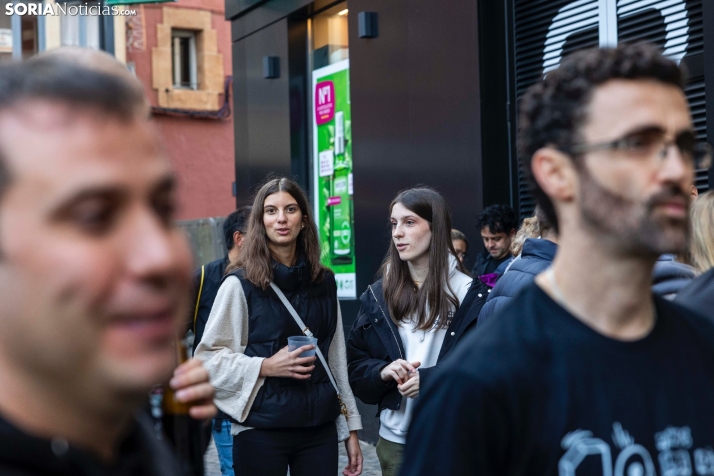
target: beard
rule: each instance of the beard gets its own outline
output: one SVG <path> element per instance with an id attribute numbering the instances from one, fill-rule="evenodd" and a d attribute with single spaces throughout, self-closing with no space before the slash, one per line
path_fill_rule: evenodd
<path id="1" fill-rule="evenodd" d="M 641 202 L 633 200 L 605 189 L 589 173 L 583 163 L 578 169 L 581 183 L 580 196 L 580 210 L 583 221 L 589 229 L 601 235 L 624 253 L 637 256 L 656 257 L 666 253 L 680 253 L 687 250 L 690 226 L 688 213 L 684 218 L 676 218 L 659 215 L 656 210 L 658 206 L 674 198 L 684 199 L 688 210 L 691 196 L 676 184 L 671 184 Z"/>

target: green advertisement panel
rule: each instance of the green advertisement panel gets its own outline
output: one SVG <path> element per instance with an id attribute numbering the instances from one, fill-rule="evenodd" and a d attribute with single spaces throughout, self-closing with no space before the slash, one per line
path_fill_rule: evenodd
<path id="1" fill-rule="evenodd" d="M 350 92 L 349 87 L 349 59 L 313 71 L 313 108 L 314 152 L 313 156 L 315 211 L 321 242 L 321 262 L 335 272 L 339 297 L 345 299 L 356 299 L 353 186 Z"/>

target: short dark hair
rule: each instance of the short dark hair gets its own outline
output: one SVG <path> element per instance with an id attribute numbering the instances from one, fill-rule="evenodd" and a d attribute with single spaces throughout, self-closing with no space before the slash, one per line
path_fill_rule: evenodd
<path id="1" fill-rule="evenodd" d="M 244 235 L 246 234 L 247 230 L 248 221 L 252 208 L 251 206 L 244 206 L 233 212 L 227 216 L 223 224 L 223 231 L 226 244 L 228 250 L 232 249 L 234 245 L 233 236 L 235 232 L 239 232 Z"/>
<path id="2" fill-rule="evenodd" d="M 502 204 L 496 204 L 485 208 L 481 214 L 477 218 L 477 228 L 480 232 L 485 226 L 489 228 L 490 232 L 495 234 L 503 232 L 508 234 L 517 227 L 517 222 L 515 214 L 513 210 L 510 206 Z"/>
<path id="3" fill-rule="evenodd" d="M 546 77 L 532 86 L 521 100 L 519 122 L 519 155 L 537 202 L 557 233 L 558 223 L 553 204 L 534 179 L 531 169 L 532 156 L 538 149 L 548 146 L 567 152 L 581 140 L 580 131 L 588 117 L 588 107 L 595 89 L 612 79 L 639 80 L 652 80 L 684 89 L 685 71 L 673 61 L 663 56 L 656 46 L 645 43 L 621 44 L 614 48 L 592 48 L 578 51 L 566 57 L 558 68 L 547 73 Z"/>
<path id="4" fill-rule="evenodd" d="M 0 114 L 17 105 L 29 100 L 45 100 L 64 104 L 74 108 L 99 111 L 108 116 L 126 122 L 132 120 L 139 111 L 144 111 L 145 100 L 140 90 L 124 78 L 113 74 L 83 66 L 65 58 L 49 55 L 22 62 L 8 63 L 0 66 Z M 11 172 L 0 147 L 0 196 L 11 181 Z"/>

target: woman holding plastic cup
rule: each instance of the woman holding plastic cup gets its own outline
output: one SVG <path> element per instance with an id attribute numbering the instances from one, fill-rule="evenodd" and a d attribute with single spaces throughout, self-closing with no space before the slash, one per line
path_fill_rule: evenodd
<path id="1" fill-rule="evenodd" d="M 346 476 L 358 476 L 362 470 L 362 456 L 356 431 L 363 427 L 348 380 L 344 334 L 334 274 L 319 263 L 320 252 L 316 226 L 305 194 L 295 182 L 285 178 L 269 180 L 256 194 L 243 247 L 239 261 L 228 269 L 213 306 L 204 335 L 195 353 L 204 362 L 216 391 L 215 404 L 232 418 L 234 468 L 236 476 L 285 476 L 289 468 L 291 476 L 335 476 L 338 463 L 338 438 L 345 441 L 349 463 L 342 473 Z M 317 346 L 308 343 L 289 351 L 288 339 L 302 336 L 316 337 Z"/>

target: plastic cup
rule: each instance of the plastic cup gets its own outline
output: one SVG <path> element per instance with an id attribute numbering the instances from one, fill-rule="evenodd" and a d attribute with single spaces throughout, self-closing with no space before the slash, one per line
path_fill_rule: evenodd
<path id="1" fill-rule="evenodd" d="M 303 346 L 308 345 L 313 345 L 317 348 L 317 338 L 313 337 L 303 336 L 293 336 L 288 338 L 288 351 L 291 352 Z M 315 348 L 310 350 L 307 350 L 301 353 L 298 357 L 308 357 L 315 356 L 316 352 Z"/>

